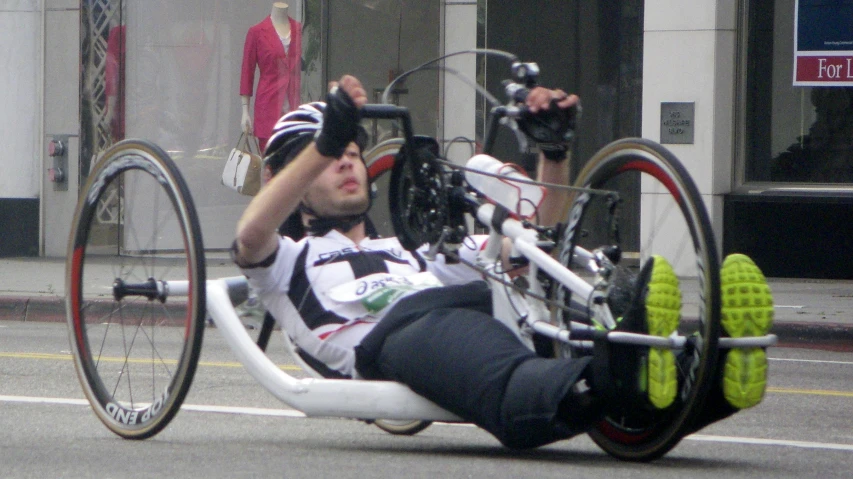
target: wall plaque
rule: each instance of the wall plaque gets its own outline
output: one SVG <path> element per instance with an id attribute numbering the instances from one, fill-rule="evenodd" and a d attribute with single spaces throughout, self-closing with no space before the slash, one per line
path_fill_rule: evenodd
<path id="1" fill-rule="evenodd" d="M 680 103 L 670 102 L 663 102 L 661 105 L 661 116 L 660 143 L 665 144 L 694 144 L 694 116 L 695 104 L 692 102 L 684 102 Z"/>

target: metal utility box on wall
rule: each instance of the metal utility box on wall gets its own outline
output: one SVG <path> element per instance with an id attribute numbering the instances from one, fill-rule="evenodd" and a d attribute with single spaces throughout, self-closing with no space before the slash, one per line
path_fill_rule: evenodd
<path id="1" fill-rule="evenodd" d="M 68 178 L 69 174 L 68 167 L 68 155 L 69 135 L 53 135 L 51 139 L 48 143 L 47 152 L 48 156 L 53 159 L 52 165 L 47 171 L 48 179 L 53 185 L 53 191 L 68 191 Z"/>

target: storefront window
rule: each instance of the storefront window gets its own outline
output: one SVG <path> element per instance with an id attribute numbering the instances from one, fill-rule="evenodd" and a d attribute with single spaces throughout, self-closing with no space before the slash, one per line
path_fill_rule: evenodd
<path id="1" fill-rule="evenodd" d="M 545 9 L 535 3 L 521 4 L 480 0 L 478 46 L 508 51 L 518 56 L 521 61 L 537 62 L 541 68 L 540 84 L 557 86 L 580 95 L 584 108 L 578 134 L 574 171 L 579 171 L 584 161 L 600 148 L 615 139 L 641 135 L 642 96 L 643 0 L 623 0 L 603 2 L 566 1 L 557 2 Z M 489 90 L 503 100 L 501 82 L 508 77 L 508 66 L 505 59 L 487 58 L 482 63 L 480 74 Z M 511 135 L 498 138 L 497 148 L 505 155 L 518 155 L 515 140 Z M 485 120 L 480 119 L 478 135 L 482 135 Z M 484 118 L 487 111 L 481 104 L 479 114 Z"/>
<path id="2" fill-rule="evenodd" d="M 591 2 L 579 0 L 550 3 L 548 8 L 542 8 L 539 2 L 501 2 L 480 0 L 480 46 L 508 51 L 525 61 L 537 62 L 541 69 L 540 84 L 559 87 L 579 95 L 584 108 L 579 123 L 570 170 L 576 174 L 590 157 L 603 146 L 620 138 L 641 136 L 642 97 L 643 17 L 645 6 L 643 0 L 622 0 Z M 495 156 L 522 164 L 532 171 L 537 155 L 520 155 L 517 140 L 503 129 L 495 145 Z M 508 75 L 508 65 L 505 59 L 488 58 L 482 64 L 480 74 L 489 90 L 503 99 L 501 83 Z M 639 245 L 640 219 L 639 201 L 633 201 L 635 210 L 621 218 L 625 243 Z M 640 194 L 640 183 L 622 184 L 621 189 L 638 199 Z M 487 110 L 481 106 L 479 113 L 484 116 Z"/>
<path id="3" fill-rule="evenodd" d="M 396 74 L 440 55 L 441 7 L 440 0 L 352 0 L 344 2 L 324 0 L 256 0 L 236 2 L 227 0 L 81 0 L 82 57 L 81 80 L 81 179 L 103 151 L 124 138 L 143 138 L 167 150 L 188 182 L 201 223 L 206 249 L 224 249 L 232 242 L 235 224 L 250 199 L 219 184 L 226 159 L 243 131 L 251 128 L 262 150 L 278 117 L 305 102 L 324 99 L 328 81 L 347 73 L 360 77 L 373 101 Z M 432 70 L 409 78 L 392 96 L 392 101 L 410 107 L 417 133 L 436 135 L 440 108 L 438 72 Z M 120 241 L 121 224 L 120 194 L 113 204 L 104 205 L 106 228 L 115 233 L 103 235 L 108 243 Z M 377 125 L 371 129 L 375 142 L 397 135 L 393 125 Z"/>
<path id="4" fill-rule="evenodd" d="M 848 29 L 853 16 L 853 6 L 846 2 L 820 2 L 812 0 L 750 0 L 748 11 L 746 118 L 745 133 L 746 159 L 743 178 L 746 182 L 776 182 L 818 184 L 853 183 L 853 86 L 846 78 L 846 64 L 853 49 L 853 30 Z M 807 59 L 799 61 L 801 77 L 795 77 L 796 47 Z M 814 72 L 808 73 L 810 61 L 815 64 Z M 838 59 L 840 67 L 837 71 L 832 59 Z"/>
<path id="5" fill-rule="evenodd" d="M 329 80 L 340 78 L 344 74 L 353 74 L 362 80 L 370 102 L 380 103 L 382 91 L 397 75 L 440 56 L 441 0 L 349 0 L 351 1 L 328 1 L 329 19 L 327 71 Z M 431 69 L 412 74 L 389 95 L 390 102 L 410 108 L 415 133 L 436 136 L 439 107 L 439 71 Z M 393 126 L 380 123 L 376 128 L 369 128 L 375 142 L 398 136 Z"/>
<path id="6" fill-rule="evenodd" d="M 176 162 L 189 186 L 200 218 L 206 249 L 225 249 L 233 238 L 235 224 L 250 199 L 221 185 L 221 172 L 229 153 L 248 124 L 263 145 L 278 117 L 305 101 L 319 98 L 325 87 L 322 34 L 324 16 L 322 0 L 232 2 L 227 0 L 83 0 L 81 6 L 82 37 L 81 100 L 81 178 L 85 177 L 93 161 L 111 145 L 125 138 L 147 139 L 167 151 Z M 116 234 L 104 236 L 106 242 L 121 242 L 121 195 L 113 195 L 114 204 L 103 204 L 105 228 Z M 248 103 L 248 115 L 244 114 L 243 99 Z"/>

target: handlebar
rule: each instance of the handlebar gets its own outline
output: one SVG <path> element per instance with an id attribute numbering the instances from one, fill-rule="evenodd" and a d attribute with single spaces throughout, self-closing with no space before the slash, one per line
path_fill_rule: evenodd
<path id="1" fill-rule="evenodd" d="M 414 138 L 414 134 L 411 119 L 408 108 L 387 104 L 366 104 L 361 109 L 361 116 L 365 119 L 378 119 L 401 120 L 404 137 L 407 144 L 411 144 Z"/>
<path id="2" fill-rule="evenodd" d="M 532 115 L 523 103 L 532 88 L 536 87 L 540 71 L 538 64 L 532 62 L 526 63 L 514 61 L 511 68 L 511 79 L 504 83 L 508 104 L 496 107 L 491 110 L 490 119 L 483 145 L 483 153 L 491 154 L 495 142 L 500 121 L 505 118 L 511 119 L 529 136 L 541 143 L 556 143 L 564 140 L 563 136 L 570 130 L 574 130 L 578 111 L 577 107 L 567 111 L 553 108 Z M 400 120 L 406 144 L 412 144 L 414 133 L 410 114 L 408 108 L 389 104 L 366 104 L 361 109 L 361 116 L 365 119 L 377 119 Z M 555 134 L 549 134 L 552 130 Z M 522 136 L 521 141 L 525 141 Z"/>

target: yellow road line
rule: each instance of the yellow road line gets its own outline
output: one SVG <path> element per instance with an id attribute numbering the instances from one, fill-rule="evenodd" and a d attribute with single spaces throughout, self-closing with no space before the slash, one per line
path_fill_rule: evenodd
<path id="1" fill-rule="evenodd" d="M 787 388 L 769 387 L 765 390 L 769 393 L 825 396 L 848 397 L 853 397 L 853 391 L 820 390 L 814 389 L 799 389 Z M 73 360 L 72 356 L 68 354 L 28 353 L 0 353 L 0 358 L 29 359 L 66 360 Z M 241 368 L 242 364 L 238 362 L 229 362 L 199 361 L 199 366 L 214 367 Z M 278 367 L 284 370 L 295 371 L 301 371 L 301 367 L 294 365 L 278 365 Z M 124 362 L 124 358 L 110 357 L 102 357 L 99 361 L 110 362 Z M 128 362 L 135 363 L 150 363 L 149 359 L 129 359 Z M 159 363 L 176 364 L 176 360 L 158 360 Z"/>
<path id="2" fill-rule="evenodd" d="M 780 388 L 769 387 L 765 390 L 770 393 L 793 394 L 807 395 L 830 396 L 849 397 L 853 397 L 853 392 L 847 391 L 820 390 L 810 389 L 802 389 Z"/>
<path id="3" fill-rule="evenodd" d="M 73 357 L 69 354 L 28 353 L 0 353 L 0 358 L 29 359 L 68 360 L 73 360 Z M 227 362 L 199 361 L 198 366 L 239 368 L 244 367 L 240 362 Z M 102 357 L 99 361 L 106 362 L 125 362 L 125 359 L 116 357 Z M 279 368 L 286 370 L 301 371 L 301 367 L 294 365 L 278 365 Z M 136 359 L 130 358 L 127 362 L 136 364 L 141 363 L 143 364 L 152 362 L 148 359 Z M 158 363 L 167 364 L 176 364 L 177 360 L 157 360 Z"/>

